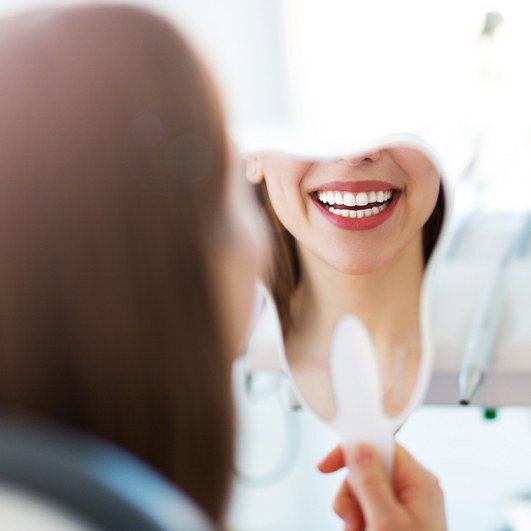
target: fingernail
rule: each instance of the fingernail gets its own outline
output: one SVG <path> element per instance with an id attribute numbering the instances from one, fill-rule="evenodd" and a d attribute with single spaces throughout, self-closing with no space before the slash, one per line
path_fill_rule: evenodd
<path id="1" fill-rule="evenodd" d="M 361 445 L 356 447 L 354 451 L 353 458 L 354 462 L 359 465 L 364 465 L 369 463 L 373 460 L 374 456 L 372 449 L 369 446 Z"/>

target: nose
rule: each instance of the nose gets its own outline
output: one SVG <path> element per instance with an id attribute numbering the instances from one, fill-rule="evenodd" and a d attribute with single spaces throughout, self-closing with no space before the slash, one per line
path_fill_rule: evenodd
<path id="1" fill-rule="evenodd" d="M 370 163 L 378 161 L 381 157 L 381 151 L 377 150 L 369 153 L 367 153 L 357 157 L 345 158 L 341 158 L 350 166 L 356 166 L 362 164 L 360 163 L 368 162 Z"/>

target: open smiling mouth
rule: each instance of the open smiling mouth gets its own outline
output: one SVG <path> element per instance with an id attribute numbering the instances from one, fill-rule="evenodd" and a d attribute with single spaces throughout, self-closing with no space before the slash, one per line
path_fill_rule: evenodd
<path id="1" fill-rule="evenodd" d="M 338 227 L 350 230 L 365 230 L 373 228 L 381 224 L 389 218 L 401 194 L 401 191 L 388 185 L 384 190 L 381 183 L 375 190 L 368 188 L 364 191 L 322 190 L 316 190 L 310 193 L 311 198 L 328 220 Z"/>

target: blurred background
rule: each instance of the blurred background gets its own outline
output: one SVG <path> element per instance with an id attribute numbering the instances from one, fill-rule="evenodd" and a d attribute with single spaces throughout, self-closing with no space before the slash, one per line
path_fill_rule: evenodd
<path id="1" fill-rule="evenodd" d="M 232 124 L 288 124 L 294 121 L 318 128 L 338 117 L 352 124 L 352 130 L 375 130 L 375 124 L 424 132 L 442 154 L 452 179 L 458 179 L 465 173 L 472 158 L 476 161 L 475 177 L 487 181 L 498 181 L 509 176 L 521 178 L 531 136 L 529 96 L 531 87 L 531 69 L 527 67 L 527 52 L 531 44 L 531 5 L 517 0 L 470 0 L 465 3 L 454 0 L 443 2 L 417 0 L 360 2 L 349 0 L 135 0 L 128 2 L 153 9 L 179 23 L 203 53 L 223 90 Z M 80 3 L 76 0 L 2 0 L 0 14 L 6 15 L 36 6 Z"/>
<path id="2" fill-rule="evenodd" d="M 232 126 L 256 124 L 283 125 L 298 122 L 323 131 L 331 117 L 340 117 L 356 132 L 373 130 L 375 125 L 423 131 L 441 154 L 451 180 L 470 184 L 484 191 L 486 204 L 521 209 L 531 206 L 531 70 L 527 53 L 531 50 L 531 4 L 517 0 L 445 0 L 365 0 L 140 0 L 132 2 L 155 10 L 178 23 L 202 51 L 224 93 Z M 439 476 L 446 494 L 450 529 L 468 531 L 506 529 L 508 507 L 513 497 L 531 490 L 531 412 L 514 408 L 502 409 L 495 420 L 485 420 L 480 409 L 424 407 L 402 429 L 399 439 Z M 252 405 L 240 392 L 243 437 L 240 452 L 241 467 L 261 471 L 284 456 L 288 444 L 292 465 L 267 487 L 239 482 L 231 511 L 233 528 L 249 530 L 338 529 L 338 523 L 328 508 L 340 475 L 322 479 L 322 489 L 313 492 L 300 469 L 311 469 L 336 440 L 331 433 L 319 440 L 306 436 L 304 415 L 286 420 L 282 405 L 273 395 Z M 1 0 L 0 16 L 37 6 L 77 3 L 71 1 Z"/>

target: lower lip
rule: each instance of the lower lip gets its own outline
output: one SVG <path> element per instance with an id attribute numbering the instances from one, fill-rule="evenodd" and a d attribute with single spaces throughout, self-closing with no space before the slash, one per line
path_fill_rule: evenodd
<path id="1" fill-rule="evenodd" d="M 389 219 L 393 212 L 400 198 L 401 193 L 395 191 L 392 199 L 385 210 L 377 214 L 367 217 L 359 218 L 348 218 L 334 214 L 325 208 L 316 198 L 312 197 L 312 199 L 321 213 L 334 225 L 341 229 L 355 231 L 360 231 L 373 229 L 379 226 Z"/>

